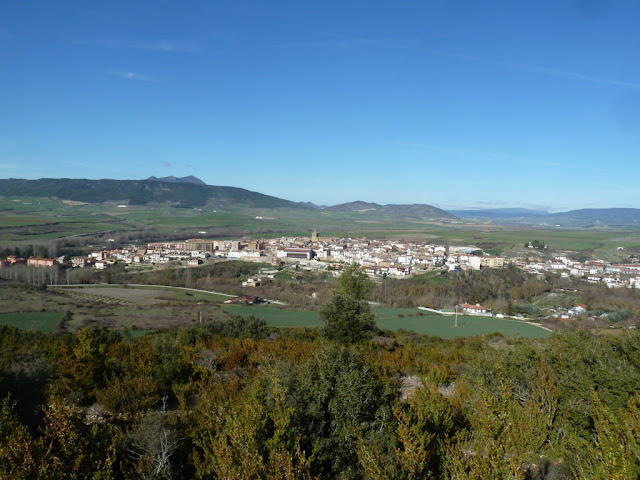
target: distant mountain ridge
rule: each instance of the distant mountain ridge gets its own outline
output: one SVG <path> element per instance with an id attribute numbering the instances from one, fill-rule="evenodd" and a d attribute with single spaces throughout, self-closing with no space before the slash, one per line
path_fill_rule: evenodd
<path id="1" fill-rule="evenodd" d="M 522 208 L 495 208 L 493 209 L 473 209 L 445 210 L 454 215 L 465 218 L 470 218 L 489 219 L 509 217 L 538 216 L 549 215 L 549 212 L 541 210 L 537 210 Z"/>
<path id="2" fill-rule="evenodd" d="M 101 203 L 109 201 L 127 201 L 132 205 L 143 205 L 155 203 L 167 203 L 182 207 L 194 207 L 203 206 L 212 199 L 219 205 L 234 203 L 246 204 L 253 207 L 272 208 L 284 207 L 291 208 L 304 208 L 294 202 L 236 187 L 215 186 L 186 182 L 168 182 L 157 180 L 114 180 L 108 179 L 96 180 L 63 178 L 59 179 L 44 178 L 36 180 L 14 179 L 0 179 L 0 196 L 47 197 L 91 203 Z"/>
<path id="3" fill-rule="evenodd" d="M 356 201 L 326 207 L 307 202 L 295 202 L 236 187 L 207 185 L 194 176 L 180 178 L 174 177 L 154 178 L 143 180 L 118 180 L 106 179 L 98 180 L 59 178 L 44 178 L 36 180 L 16 179 L 0 179 L 0 196 L 13 197 L 47 197 L 91 203 L 118 202 L 140 205 L 167 203 L 177 207 L 200 207 L 206 204 L 222 207 L 226 205 L 244 205 L 255 208 L 282 208 L 311 211 L 341 212 L 362 215 L 363 221 L 383 219 L 436 220 L 454 220 L 458 217 L 499 222 L 528 224 L 595 225 L 623 225 L 640 226 L 640 209 L 628 208 L 581 209 L 557 213 L 527 209 L 454 210 L 447 212 L 431 205 L 419 204 L 396 204 L 380 205 L 372 202 Z"/>
<path id="4" fill-rule="evenodd" d="M 630 208 L 613 208 L 595 209 L 591 208 L 589 209 L 581 209 L 564 212 L 549 214 L 548 218 L 559 221 L 574 220 L 598 223 L 615 224 L 633 224 L 640 223 L 640 209 Z"/>
<path id="5" fill-rule="evenodd" d="M 527 224 L 554 223 L 552 224 L 566 223 L 583 225 L 588 223 L 599 225 L 633 225 L 640 224 L 640 209 L 630 208 L 600 208 L 580 209 L 563 212 L 551 213 L 544 211 L 525 209 L 512 208 L 507 209 L 465 210 L 449 210 L 450 213 L 463 218 L 481 220 L 513 222 Z"/>
<path id="6" fill-rule="evenodd" d="M 316 205 L 310 202 L 295 202 L 236 187 L 207 185 L 195 177 L 168 177 L 160 178 L 152 177 L 145 180 L 116 180 L 108 179 L 96 180 L 63 178 L 59 179 L 45 178 L 36 180 L 14 179 L 0 179 L 0 196 L 27 197 L 45 197 L 93 203 L 100 203 L 114 201 L 138 205 L 166 203 L 179 207 L 200 207 L 210 202 L 215 206 L 238 204 L 256 208 L 284 208 L 311 211 L 360 212 L 369 220 L 401 218 L 423 220 L 452 220 L 454 216 L 433 206 L 417 204 L 409 205 L 380 205 L 373 203 L 359 201 L 328 207 Z"/>
<path id="7" fill-rule="evenodd" d="M 325 209 L 329 211 L 344 212 L 352 212 L 372 210 L 378 210 L 382 206 L 375 203 L 371 203 L 362 201 L 355 201 L 327 207 Z"/>
<path id="8" fill-rule="evenodd" d="M 189 176 L 183 177 L 177 177 L 173 176 L 161 177 L 160 178 L 153 176 L 150 177 L 146 180 L 153 181 L 165 182 L 174 183 L 191 183 L 201 185 L 207 185 L 205 182 L 194 176 Z"/>
<path id="9" fill-rule="evenodd" d="M 429 219 L 454 219 L 455 215 L 433 206 L 424 204 L 392 204 L 382 205 L 361 201 L 348 202 L 350 203 L 341 204 L 326 208 L 325 210 L 340 212 L 375 212 L 383 214 L 409 217 L 426 220 Z"/>

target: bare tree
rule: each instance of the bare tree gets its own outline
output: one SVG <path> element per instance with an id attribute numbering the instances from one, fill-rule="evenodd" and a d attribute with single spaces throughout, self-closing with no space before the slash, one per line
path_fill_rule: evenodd
<path id="1" fill-rule="evenodd" d="M 163 478 L 171 479 L 171 458 L 183 440 L 171 426 L 167 418 L 166 407 L 167 397 L 164 397 L 162 410 L 148 413 L 142 420 L 131 436 L 131 445 L 129 451 L 133 458 L 137 460 L 143 475 L 145 479 L 152 480 Z"/>

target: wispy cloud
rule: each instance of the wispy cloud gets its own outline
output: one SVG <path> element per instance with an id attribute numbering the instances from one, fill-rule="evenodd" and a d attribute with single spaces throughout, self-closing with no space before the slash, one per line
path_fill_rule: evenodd
<path id="1" fill-rule="evenodd" d="M 617 86 L 636 89 L 640 89 L 640 84 L 632 82 L 625 81 L 576 72 L 567 70 L 557 69 L 525 63 L 500 60 L 490 58 L 444 51 L 412 46 L 396 45 L 399 48 L 424 52 L 433 55 L 457 59 L 465 61 L 499 66 L 552 76 L 567 78 L 595 83 Z"/>
<path id="2" fill-rule="evenodd" d="M 114 48 L 132 50 L 140 50 L 160 52 L 196 52 L 201 50 L 201 45 L 195 42 L 190 42 L 170 40 L 138 41 L 125 41 L 108 39 L 106 40 L 99 40 L 92 43 L 104 46 Z"/>
<path id="3" fill-rule="evenodd" d="M 408 41 L 412 42 L 445 38 L 465 36 L 476 34 L 480 32 L 474 31 L 463 31 L 445 32 L 425 34 L 409 39 L 405 39 L 377 38 L 375 39 L 359 36 L 348 35 L 331 31 L 294 27 L 285 27 L 280 29 L 304 35 L 310 37 L 317 37 L 319 40 L 302 41 L 289 44 L 282 44 L 281 47 L 316 47 L 337 48 L 355 52 L 365 47 L 388 47 L 397 48 L 399 42 Z"/>
<path id="4" fill-rule="evenodd" d="M 171 167 L 171 163 L 166 161 L 162 161 L 161 164 L 164 167 Z"/>
<path id="5" fill-rule="evenodd" d="M 114 76 L 127 80 L 131 80 L 149 82 L 163 82 L 160 79 L 150 76 L 130 71 L 108 71 L 107 73 Z"/>

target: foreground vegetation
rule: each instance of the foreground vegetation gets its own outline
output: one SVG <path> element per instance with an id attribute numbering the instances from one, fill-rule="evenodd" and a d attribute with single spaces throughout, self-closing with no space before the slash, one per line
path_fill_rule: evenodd
<path id="1" fill-rule="evenodd" d="M 430 479 L 637 478 L 639 474 L 640 370 L 640 338 L 635 333 L 618 337 L 594 337 L 584 331 L 556 335 L 547 340 L 509 340 L 496 336 L 449 340 L 417 335 L 396 334 L 348 345 L 329 341 L 308 330 L 271 332 L 258 320 L 237 319 L 226 323 L 167 331 L 134 338 L 101 328 L 82 329 L 72 334 L 44 334 L 0 326 L 0 478 L 48 479 L 223 478 L 425 478 Z"/>
<path id="2" fill-rule="evenodd" d="M 584 330 L 556 334 L 547 339 L 508 339 L 499 334 L 450 340 L 401 331 L 381 331 L 366 297 L 373 286 L 356 264 L 340 277 L 319 312 L 322 328 L 274 329 L 262 318 L 229 314 L 184 328 L 161 330 L 138 337 L 100 326 L 50 334 L 0 325 L 0 479 L 232 479 L 520 479 L 631 479 L 640 477 L 640 335 L 629 330 L 622 336 L 594 336 Z M 117 287 L 121 300 L 157 300 L 142 289 L 142 296 Z M 47 290 L 13 286 L 14 297 Z"/>

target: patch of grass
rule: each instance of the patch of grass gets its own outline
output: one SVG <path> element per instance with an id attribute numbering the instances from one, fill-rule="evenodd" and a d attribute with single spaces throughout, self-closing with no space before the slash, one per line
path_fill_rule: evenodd
<path id="1" fill-rule="evenodd" d="M 63 314 L 59 312 L 27 312 L 23 313 L 10 313 L 0 314 L 0 324 L 7 325 L 11 325 L 21 329 L 31 330 L 48 333 L 53 332 L 56 325 L 62 320 Z"/>
<path id="2" fill-rule="evenodd" d="M 388 320 L 406 317 L 413 316 L 421 312 L 420 310 L 413 308 L 372 308 L 373 312 L 378 322 Z"/>

